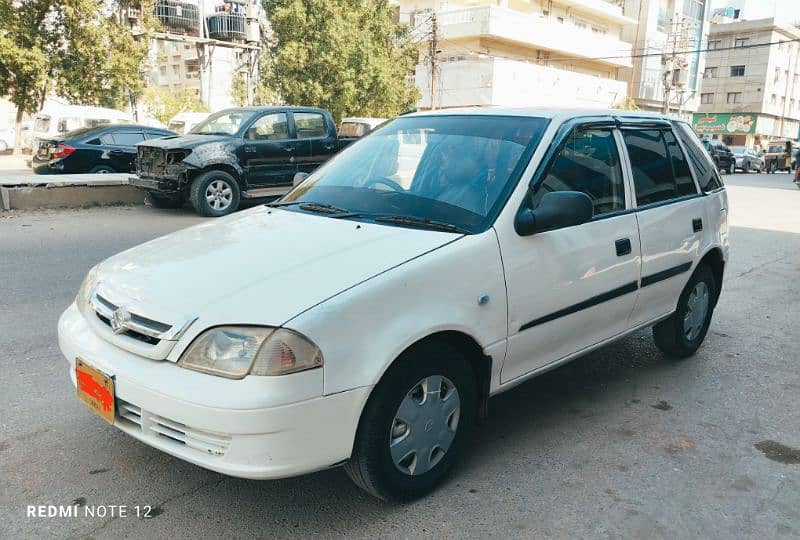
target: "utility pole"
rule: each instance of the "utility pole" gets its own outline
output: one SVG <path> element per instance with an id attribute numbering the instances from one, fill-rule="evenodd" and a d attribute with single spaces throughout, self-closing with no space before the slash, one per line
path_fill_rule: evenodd
<path id="1" fill-rule="evenodd" d="M 664 63 L 664 72 L 663 76 L 664 84 L 664 94 L 662 110 L 662 114 L 669 114 L 671 93 L 673 87 L 677 87 L 680 97 L 682 85 L 680 79 L 676 80 L 675 76 L 678 71 L 686 69 L 688 65 L 684 55 L 688 47 L 688 37 L 685 22 L 682 17 L 679 20 L 676 14 L 671 23 L 671 32 L 667 39 L 669 51 L 663 55 Z"/>
<path id="2" fill-rule="evenodd" d="M 430 110 L 436 110 L 436 72 L 438 68 L 437 63 L 438 37 L 438 24 L 436 12 L 434 11 L 431 16 L 431 28 L 429 44 L 430 81 Z"/>

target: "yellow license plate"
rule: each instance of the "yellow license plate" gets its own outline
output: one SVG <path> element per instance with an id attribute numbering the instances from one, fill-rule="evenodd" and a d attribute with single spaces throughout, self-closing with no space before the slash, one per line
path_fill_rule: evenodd
<path id="1" fill-rule="evenodd" d="M 77 383 L 77 394 L 80 400 L 84 402 L 87 406 L 108 422 L 113 424 L 115 413 L 114 390 L 114 383 L 113 379 L 79 359 L 76 359 L 75 368 Z"/>

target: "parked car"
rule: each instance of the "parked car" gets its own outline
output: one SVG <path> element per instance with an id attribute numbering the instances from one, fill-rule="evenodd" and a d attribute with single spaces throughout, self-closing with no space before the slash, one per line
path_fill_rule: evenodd
<path id="1" fill-rule="evenodd" d="M 734 174 L 736 165 L 734 155 L 728 147 L 723 141 L 715 139 L 703 139 L 703 145 L 711 156 L 714 163 L 719 171 L 730 174 Z"/>
<path id="2" fill-rule="evenodd" d="M 765 164 L 762 154 L 753 149 L 742 146 L 731 146 L 729 148 L 735 159 L 735 168 L 741 170 L 745 173 L 754 172 L 760 173 L 764 170 Z"/>
<path id="3" fill-rule="evenodd" d="M 206 216 L 223 216 L 236 210 L 241 199 L 285 194 L 292 186 L 296 173 L 310 173 L 354 140 L 338 137 L 332 116 L 327 110 L 304 107 L 246 107 L 227 109 L 211 115 L 185 136 L 155 141 L 147 141 L 138 145 L 137 176 L 131 179 L 131 184 L 145 191 L 155 206 L 176 207 L 189 200 L 198 214 Z"/>
<path id="4" fill-rule="evenodd" d="M 129 123 L 131 119 L 129 114 L 119 110 L 90 106 L 49 104 L 46 108 L 36 115 L 33 122 L 32 144 L 33 154 L 38 153 L 38 149 L 41 142 L 51 140 L 58 137 L 62 137 L 65 133 L 81 128 L 88 128 L 115 123 Z"/>
<path id="5" fill-rule="evenodd" d="M 338 132 L 340 137 L 346 137 L 359 138 L 366 135 L 379 126 L 388 120 L 384 118 L 354 117 L 347 117 L 342 119 Z"/>
<path id="6" fill-rule="evenodd" d="M 37 172 L 72 173 L 100 173 L 131 172 L 136 154 L 136 143 L 146 140 L 151 140 L 175 136 L 172 131 L 140 125 L 124 124 L 109 124 L 91 128 L 81 128 L 53 138 L 40 141 L 39 147 L 32 159 L 32 165 Z"/>
<path id="7" fill-rule="evenodd" d="M 205 120 L 210 114 L 206 112 L 181 112 L 169 120 L 168 128 L 179 135 L 183 135 L 189 132 L 197 125 Z"/>
<path id="8" fill-rule="evenodd" d="M 0 153 L 14 148 L 15 138 L 15 126 L 11 126 L 0 130 Z M 26 123 L 21 126 L 21 144 L 22 149 L 29 149 L 31 137 L 30 136 L 30 124 Z"/>
<path id="9" fill-rule="evenodd" d="M 79 398 L 110 423 L 140 441 L 202 467 L 233 476 L 263 479 L 293 476 L 341 465 L 359 486 L 381 499 L 413 499 L 435 488 L 468 445 L 467 435 L 477 415 L 486 413 L 489 397 L 632 332 L 652 326 L 656 345 L 671 358 L 691 357 L 704 341 L 721 290 L 728 253 L 727 194 L 713 163 L 688 124 L 645 113 L 497 109 L 427 112 L 399 117 L 344 151 L 278 201 L 171 234 L 113 256 L 88 271 L 74 302 L 61 316 L 57 335 Z M 406 159 L 400 171 L 399 141 L 411 133 L 425 133 L 416 163 Z M 282 114 L 291 135 L 292 109 L 243 115 L 229 132 L 245 134 L 257 116 Z M 413 179 L 406 189 L 398 179 Z"/>
<path id="10" fill-rule="evenodd" d="M 787 172 L 791 172 L 792 168 L 793 146 L 792 142 L 787 140 L 781 141 L 773 141 L 768 144 L 764 157 L 765 161 L 765 166 L 767 173 L 774 173 L 780 171 Z"/>

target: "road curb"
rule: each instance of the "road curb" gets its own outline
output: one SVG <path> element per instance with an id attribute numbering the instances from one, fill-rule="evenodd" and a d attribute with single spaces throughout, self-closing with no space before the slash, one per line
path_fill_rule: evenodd
<path id="1" fill-rule="evenodd" d="M 145 198 L 142 192 L 128 184 L 128 174 L 82 174 L 80 175 L 46 175 L 42 176 L 14 175 L 0 176 L 0 210 L 26 210 L 42 208 L 69 208 L 116 204 L 142 204 Z"/>

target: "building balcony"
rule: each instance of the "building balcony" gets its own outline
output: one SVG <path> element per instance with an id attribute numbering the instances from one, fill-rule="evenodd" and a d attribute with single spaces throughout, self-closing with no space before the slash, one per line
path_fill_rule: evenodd
<path id="1" fill-rule="evenodd" d="M 478 7 L 439 12 L 437 16 L 441 41 L 481 38 L 489 38 L 530 48 L 553 51 L 553 58 L 573 59 L 577 61 L 585 59 L 616 67 L 631 67 L 632 44 L 609 35 L 597 33 L 588 28 L 582 28 L 566 20 L 560 23 L 557 19 L 522 13 L 518 11 L 496 6 L 480 6 Z M 606 4 L 612 9 L 619 9 L 603 0 L 583 0 L 586 5 Z M 420 26 L 430 26 L 430 20 L 427 16 L 420 21 Z M 418 32 L 430 32 L 429 28 L 418 27 Z"/>
<path id="2" fill-rule="evenodd" d="M 541 106 L 568 107 L 608 108 L 627 97 L 627 84 L 623 81 L 598 77 L 531 63 L 492 57 L 476 58 L 441 63 L 437 79 L 436 108 L 479 106 L 535 107 Z M 421 64 L 416 67 L 415 80 L 422 97 L 418 103 L 419 108 L 430 109 L 430 71 L 427 65 Z"/>

